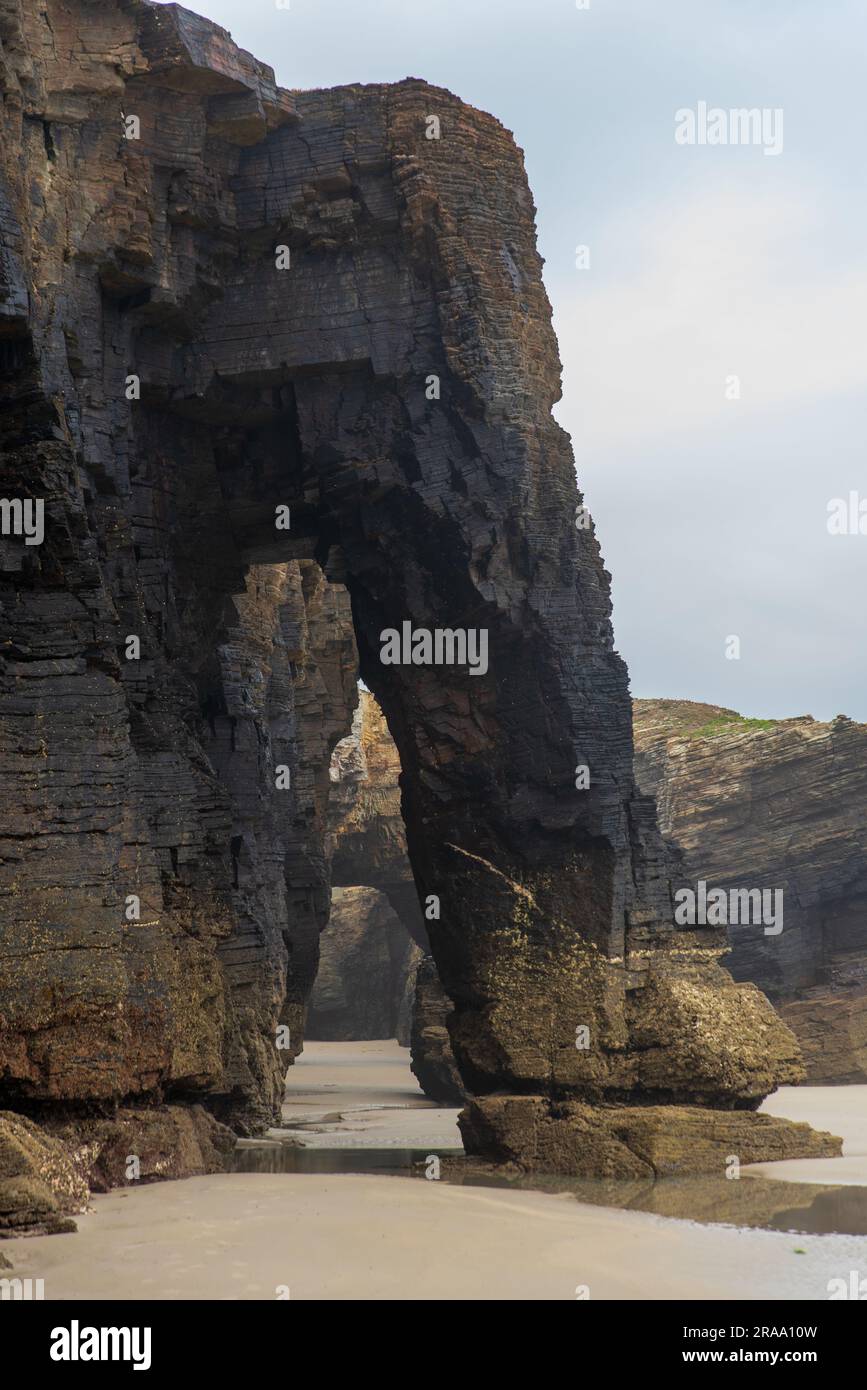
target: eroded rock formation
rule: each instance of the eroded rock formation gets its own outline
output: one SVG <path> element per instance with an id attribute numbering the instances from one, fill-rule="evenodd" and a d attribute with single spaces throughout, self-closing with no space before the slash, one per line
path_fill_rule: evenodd
<path id="1" fill-rule="evenodd" d="M 455 1062 L 448 1030 L 448 1021 L 454 1007 L 444 992 L 433 956 L 426 955 L 419 963 L 416 971 L 410 1043 L 411 1051 L 411 1068 L 422 1089 L 432 1099 L 442 1104 L 453 1106 L 462 1104 L 466 1098 L 463 1082 Z"/>
<path id="2" fill-rule="evenodd" d="M 472 1153 L 483 1153 L 499 1162 L 544 1173 L 570 1173 L 583 1178 L 653 1178 L 697 1174 L 719 1175 L 733 1154 L 743 1163 L 788 1159 L 810 1154 L 816 1158 L 839 1156 L 841 1142 L 833 1136 L 768 1115 L 702 1111 L 693 1106 L 593 1106 L 569 1100 L 548 1108 L 537 1096 L 491 1096 L 471 1105 L 458 1117 L 466 1149 Z"/>
<path id="3" fill-rule="evenodd" d="M 78 1171 L 72 1157 L 61 1142 L 22 1115 L 0 1111 L 0 1235 L 14 1235 L 24 1231 L 31 1233 L 56 1233 L 76 1229 L 72 1217 L 85 1209 L 89 1193 L 87 1183 Z M 0 1268 L 7 1267 L 0 1257 Z"/>
<path id="4" fill-rule="evenodd" d="M 136 398 L 148 353 L 183 342 L 215 288 L 204 262 L 231 257 L 232 230 L 203 231 L 218 178 L 205 167 L 209 112 L 225 110 L 220 93 L 266 104 L 272 124 L 290 100 L 274 94 L 266 72 L 193 16 L 146 6 L 2 7 L 3 70 L 2 454 L 0 496 L 45 498 L 45 541 L 37 548 L 4 536 L 2 562 L 3 645 L 0 678 L 0 748 L 8 792 L 0 816 L 3 921 L 0 936 L 0 1086 L 4 1100 L 49 1123 L 57 1111 L 72 1125 L 76 1108 L 117 1121 L 119 1104 L 163 1106 L 162 1121 L 134 1107 L 143 1176 L 220 1165 L 220 1149 L 187 1141 L 167 1102 L 201 1100 L 240 1132 L 253 1132 L 274 1118 L 315 971 L 330 894 L 324 838 L 329 752 L 350 725 L 357 664 L 348 596 L 311 556 L 256 563 L 246 546 L 225 466 L 238 450 L 253 471 L 273 393 L 245 399 L 240 425 L 213 407 L 211 434 L 161 392 Z M 141 105 L 142 140 L 122 139 L 119 112 Z M 180 210 L 181 186 L 196 183 L 195 208 Z M 216 164 L 239 148 L 227 140 L 215 147 Z M 277 788 L 277 768 L 289 769 L 288 787 Z M 276 1047 L 281 1022 L 292 1046 Z"/>
<path id="5" fill-rule="evenodd" d="M 7 536 L 2 559 L 0 1089 L 3 1104 L 49 1112 L 56 1105 L 201 1102 L 240 1131 L 263 1125 L 276 1113 L 285 1063 L 295 1046 L 329 890 L 323 844 L 329 751 L 348 730 L 355 697 L 354 635 L 361 670 L 400 749 L 403 815 L 415 882 L 441 916 L 428 926 L 442 981 L 455 1006 L 450 1028 L 472 1106 L 520 1091 L 552 1125 L 572 1129 L 559 1101 L 749 1107 L 775 1085 L 801 1075 L 797 1045 L 754 986 L 738 985 L 718 965 L 723 933 L 673 928 L 666 860 L 650 801 L 634 782 L 626 671 L 612 644 L 608 579 L 594 533 L 573 523 L 579 500 L 567 437 L 551 416 L 561 380 L 534 232 L 534 211 L 519 150 L 501 124 L 448 93 L 411 78 L 396 85 L 289 93 L 219 28 L 174 5 L 143 0 L 2 0 L 2 498 L 45 500 L 42 544 Z M 483 628 L 489 641 L 486 673 L 462 665 L 382 665 L 380 633 Z M 590 788 L 576 791 L 576 765 L 590 768 Z"/>
<path id="6" fill-rule="evenodd" d="M 658 799 L 661 828 L 682 851 L 684 882 L 703 880 L 716 888 L 782 889 L 783 919 L 781 932 L 766 932 L 760 923 L 729 927 L 730 952 L 725 964 L 737 980 L 753 980 L 770 998 L 799 1039 L 811 1083 L 867 1081 L 867 727 L 842 717 L 825 724 L 808 717 L 783 720 L 751 720 L 717 706 L 665 700 L 635 701 L 636 771 L 642 790 Z"/>
<path id="7" fill-rule="evenodd" d="M 330 774 L 331 781 L 326 848 L 331 864 L 332 883 L 336 886 L 369 885 L 383 892 L 413 938 L 423 948 L 428 950 L 428 937 L 407 850 L 405 827 L 401 810 L 400 757 L 379 705 L 367 689 L 361 688 L 350 734 L 338 743 L 332 756 Z"/>
<path id="8" fill-rule="evenodd" d="M 368 924 L 376 930 L 382 926 L 378 899 L 384 895 L 415 946 L 408 949 L 405 940 L 390 940 L 390 959 L 399 962 L 393 984 L 399 996 L 394 1033 L 402 1044 L 410 1047 L 415 996 L 415 970 L 425 950 L 429 950 L 428 936 L 408 855 L 401 803 L 399 755 L 379 706 L 368 690 L 362 687 L 349 734 L 335 746 L 330 769 L 331 784 L 326 844 L 335 894 L 343 887 L 373 886 L 377 891 L 365 900 L 373 909 L 377 920 Z M 338 961 L 340 940 L 332 935 L 331 948 L 335 950 L 334 964 L 342 976 L 347 968 Z M 359 933 L 359 921 L 345 939 L 348 948 Z M 370 949 L 375 949 L 373 935 L 364 931 Z M 379 981 L 370 984 L 379 993 Z M 346 995 L 353 993 L 350 980 Z"/>
<path id="9" fill-rule="evenodd" d="M 306 1014 L 305 1037 L 330 1040 L 385 1039 L 407 1034 L 406 996 L 422 953 L 409 936 L 383 892 L 364 886 L 333 889 L 330 919 L 320 938 L 320 965 Z"/>

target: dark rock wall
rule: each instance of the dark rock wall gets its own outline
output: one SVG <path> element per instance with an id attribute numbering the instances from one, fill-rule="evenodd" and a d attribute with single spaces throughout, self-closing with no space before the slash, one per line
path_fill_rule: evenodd
<path id="1" fill-rule="evenodd" d="M 443 989 L 433 956 L 423 956 L 416 970 L 410 1045 L 411 1049 L 411 1068 L 422 1089 L 432 1099 L 442 1104 L 454 1106 L 462 1104 L 466 1097 L 464 1085 L 454 1059 L 448 1028 L 448 1021 L 452 1011 L 452 1004 Z"/>
<path id="2" fill-rule="evenodd" d="M 274 1115 L 315 971 L 317 934 L 327 919 L 329 884 L 323 844 L 329 753 L 348 725 L 355 697 L 356 658 L 348 598 L 309 557 L 256 566 L 234 528 L 231 491 L 220 478 L 224 451 L 246 443 L 176 412 L 166 395 L 127 401 L 127 375 L 143 373 L 141 342 L 183 339 L 208 295 L 206 262 L 232 255 L 232 233 L 217 226 L 194 247 L 195 231 L 211 213 L 201 185 L 220 181 L 204 168 L 212 97 L 195 92 L 246 83 L 266 104 L 274 94 L 255 65 L 224 79 L 182 64 L 191 92 L 165 97 L 173 68 L 155 78 L 160 31 L 171 36 L 174 17 L 143 6 L 6 8 L 4 39 L 4 276 L 1 495 L 46 498 L 46 539 L 38 548 L 9 537 L 3 542 L 0 743 L 9 793 L 1 810 L 3 931 L 0 940 L 0 1075 L 4 1095 L 21 1104 L 200 1095 L 240 1128 L 256 1127 Z M 141 107 L 142 141 L 121 139 L 120 111 Z M 227 177 L 238 147 L 218 142 L 213 155 Z M 193 207 L 180 207 L 186 178 L 199 181 Z M 292 1046 L 276 1049 L 276 1025 L 286 1022 Z M 274 768 L 290 768 L 290 788 L 277 790 Z M 129 635 L 140 640 L 140 660 L 126 659 Z M 127 921 L 128 895 L 139 897 L 139 918 Z M 278 121 L 287 97 L 267 109 Z"/>
<path id="3" fill-rule="evenodd" d="M 218 28 L 179 8 L 129 0 L 50 0 L 38 7 L 2 0 L 2 37 L 3 424 L 0 496 L 46 499 L 45 543 L 3 547 L 0 715 L 7 787 L 0 838 L 4 927 L 0 961 L 0 1076 L 4 1103 L 202 1097 L 238 1127 L 254 1127 L 273 1115 L 315 970 L 316 934 L 328 911 L 323 820 L 330 748 L 347 732 L 356 691 L 348 602 L 364 681 L 375 694 L 400 752 L 407 844 L 418 891 L 440 900 L 430 942 L 455 1011 L 450 1025 L 457 1062 L 471 1091 L 634 1099 L 746 1106 L 801 1071 L 796 1045 L 754 988 L 734 985 L 718 964 L 720 932 L 673 930 L 665 859 L 650 800 L 635 791 L 626 668 L 613 648 L 608 580 L 593 531 L 573 524 L 579 501 L 569 440 L 550 415 L 561 377 L 522 158 L 507 130 L 446 92 L 419 81 L 289 94 Z M 408 621 L 418 627 L 486 630 L 490 668 L 383 666 L 379 633 Z M 124 923 L 128 894 L 141 896 L 141 921 Z M 273 1044 L 281 1013 L 292 1038 L 281 1055 Z M 274 788 L 281 759 L 294 773 L 289 789 Z M 590 767 L 590 788 L 576 791 L 575 765 Z M 575 1047 L 577 1027 L 589 1029 L 590 1048 Z"/>
<path id="4" fill-rule="evenodd" d="M 330 919 L 320 939 L 320 969 L 308 1005 L 305 1029 L 306 1038 L 328 1040 L 389 1039 L 405 1031 L 405 996 L 422 953 L 408 935 L 385 895 L 376 889 L 364 886 L 333 889 Z"/>

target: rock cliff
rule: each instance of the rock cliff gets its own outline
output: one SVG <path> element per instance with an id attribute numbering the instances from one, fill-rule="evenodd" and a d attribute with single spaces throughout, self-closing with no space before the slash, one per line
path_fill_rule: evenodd
<path id="1" fill-rule="evenodd" d="M 736 979 L 754 981 L 770 998 L 799 1039 L 811 1083 L 867 1081 L 867 728 L 841 716 L 827 724 L 808 717 L 780 720 L 752 720 L 717 706 L 665 700 L 638 700 L 634 705 L 637 776 L 643 791 L 657 798 L 661 827 L 682 852 L 684 882 L 702 880 L 719 888 L 781 889 L 783 912 L 782 931 L 766 932 L 761 924 L 729 926 L 730 952 L 725 964 Z"/>
<path id="2" fill-rule="evenodd" d="M 361 688 L 350 734 L 336 746 L 331 762 L 326 851 L 330 860 L 332 881 L 335 887 L 361 885 L 373 887 L 385 894 L 413 939 L 423 948 L 428 950 L 428 937 L 408 854 L 405 828 L 401 810 L 400 757 L 381 710 L 368 690 Z"/>
<path id="3" fill-rule="evenodd" d="M 558 1101 L 749 1108 L 777 1084 L 802 1075 L 797 1045 L 754 986 L 735 984 L 719 965 L 723 932 L 673 926 L 666 859 L 650 799 L 635 789 L 627 673 L 612 644 L 609 585 L 592 525 L 582 525 L 570 444 L 551 416 L 561 378 L 522 156 L 499 122 L 422 81 L 288 93 L 222 30 L 178 6 L 135 0 L 0 0 L 0 368 L 0 486 L 5 534 L 0 569 L 0 748 L 7 792 L 0 815 L 0 1105 L 47 1120 L 69 1111 L 201 1103 L 240 1133 L 265 1125 L 276 1112 L 285 1065 L 295 1051 L 328 905 L 325 823 L 331 749 L 349 730 L 358 672 L 377 698 L 400 753 L 407 847 L 420 899 L 437 902 L 429 939 L 454 1010 L 450 1025 L 456 1060 L 473 1099 L 466 1134 L 482 1150 L 502 1146 L 503 1093 L 532 1099 L 550 1129 L 571 1133 L 576 1120 Z M 382 663 L 382 632 L 485 632 L 486 666 Z M 21 529 L 44 506 L 44 536 Z"/>
<path id="4" fill-rule="evenodd" d="M 275 419 L 272 391 L 253 392 L 233 415 L 214 408 L 212 436 L 165 390 L 147 385 L 147 350 L 177 352 L 216 289 L 211 270 L 237 254 L 237 236 L 210 202 L 251 130 L 210 134 L 209 125 L 252 103 L 266 113 L 261 133 L 284 120 L 291 103 L 259 66 L 207 23 L 173 7 L 4 4 L 1 13 L 3 107 L 0 296 L 1 496 L 45 499 L 45 544 L 33 548 L 11 533 L 0 538 L 3 636 L 0 652 L 0 752 L 9 793 L 0 812 L 0 1088 L 4 1101 L 50 1124 L 98 1110 L 142 1133 L 129 1147 L 148 1177 L 150 1120 L 136 1104 L 164 1108 L 163 1139 L 171 1149 L 173 1100 L 201 1100 L 239 1133 L 255 1132 L 275 1116 L 318 962 L 318 935 L 327 920 L 330 887 L 324 841 L 329 755 L 349 726 L 356 698 L 357 662 L 349 597 L 310 554 L 259 563 L 248 551 L 226 466 L 238 454 L 253 470 Z M 183 1136 L 153 1172 L 199 1171 L 221 1161 L 203 1120 L 201 1154 L 185 1167 Z M 125 139 L 123 117 L 139 106 L 140 139 Z M 210 140 L 220 174 L 205 165 Z"/>
<path id="5" fill-rule="evenodd" d="M 462 1080 L 454 1059 L 448 1028 L 448 1022 L 453 1006 L 444 991 L 432 956 L 426 954 L 419 963 L 416 969 L 410 1041 L 411 1053 L 411 1068 L 422 1089 L 432 1099 L 444 1105 L 462 1105 L 467 1098 Z"/>
<path id="6" fill-rule="evenodd" d="M 408 854 L 401 805 L 399 754 L 378 704 L 367 689 L 361 688 L 349 735 L 338 743 L 332 756 L 326 844 L 335 896 L 348 887 L 356 896 L 342 908 L 339 931 L 329 931 L 327 963 L 333 986 L 356 1014 L 362 1003 L 364 978 L 379 997 L 383 981 L 374 980 L 370 965 L 358 962 L 360 978 L 353 984 L 354 958 L 360 949 L 365 959 L 384 950 L 377 938 L 385 922 L 388 938 L 389 1015 L 394 1034 L 403 1045 L 410 1046 L 415 992 L 415 972 L 429 941 Z M 354 1033 L 350 1030 L 340 1036 L 392 1036 L 389 1028 L 383 1033 Z M 330 1032 L 314 1032 L 311 1036 L 332 1037 Z M 324 1019 L 313 1028 L 331 1027 Z M 336 984 L 337 977 L 346 979 L 346 986 Z M 383 913 L 383 902 L 390 904 L 390 912 Z"/>
<path id="7" fill-rule="evenodd" d="M 383 893 L 366 885 L 333 889 L 330 919 L 320 938 L 320 963 L 305 1022 L 305 1036 L 312 1039 L 341 1040 L 397 1038 L 407 1044 L 410 1021 L 407 997 L 422 952 L 409 936 Z"/>

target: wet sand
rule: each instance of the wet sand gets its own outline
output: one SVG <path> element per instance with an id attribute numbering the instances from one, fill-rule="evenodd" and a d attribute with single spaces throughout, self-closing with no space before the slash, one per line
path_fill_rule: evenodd
<path id="1" fill-rule="evenodd" d="M 236 1173 L 126 1189 L 94 1198 L 91 1211 L 79 1219 L 79 1234 L 2 1242 L 18 1276 L 45 1279 L 46 1299 L 276 1299 L 287 1286 L 293 1299 L 576 1299 L 576 1287 L 588 1285 L 591 1299 L 827 1299 L 827 1280 L 867 1272 L 867 1238 L 842 1235 L 803 1235 L 702 1225 L 639 1212 L 583 1205 L 570 1196 L 463 1186 L 400 1176 Z M 420 1095 L 408 1070 L 408 1054 L 394 1043 L 312 1044 L 289 1074 L 283 1123 L 302 1126 L 292 1136 L 311 1146 L 457 1145 L 456 1112 L 434 1107 Z M 776 1094 L 766 1108 L 847 1132 L 851 1153 L 842 1160 L 764 1165 L 786 1179 L 808 1166 L 815 1181 L 843 1181 L 831 1167 L 865 1159 L 867 1088 L 814 1088 Z"/>
<path id="2" fill-rule="evenodd" d="M 289 1069 L 283 1111 L 284 1126 L 302 1126 L 303 1142 L 310 1146 L 389 1147 L 430 1147 L 463 1151 L 457 1123 L 458 1108 L 441 1108 L 423 1094 L 409 1068 L 409 1052 L 393 1040 L 369 1042 L 309 1042 L 302 1057 Z"/>
<path id="3" fill-rule="evenodd" d="M 843 1156 L 835 1159 L 815 1160 L 800 1160 L 752 1165 L 751 1171 L 798 1182 L 826 1182 L 867 1185 L 867 1084 L 836 1087 L 793 1087 L 781 1088 L 765 1101 L 761 1109 L 768 1113 L 810 1123 L 815 1129 L 826 1130 L 844 1137 Z"/>

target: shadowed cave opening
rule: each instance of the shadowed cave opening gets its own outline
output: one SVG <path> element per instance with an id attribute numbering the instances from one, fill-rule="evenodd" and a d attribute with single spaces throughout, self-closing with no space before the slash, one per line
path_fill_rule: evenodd
<path id="1" fill-rule="evenodd" d="M 503 1158 L 511 1152 L 512 1097 L 524 1097 L 520 1145 L 536 1143 L 537 1113 L 550 1117 L 552 1131 L 573 1121 L 563 1103 L 715 1104 L 725 1110 L 753 1109 L 764 1084 L 751 1057 L 734 1085 L 709 1048 L 703 1076 L 694 1055 L 669 1067 L 672 972 L 653 969 L 674 948 L 667 860 L 655 832 L 653 801 L 634 792 L 625 670 L 611 647 L 608 600 L 593 602 L 599 551 L 570 523 L 575 487 L 570 455 L 564 456 L 563 494 L 533 522 L 558 537 L 543 562 L 521 533 L 527 526 L 523 493 L 491 466 L 520 441 L 466 404 L 429 402 L 422 378 L 401 382 L 327 365 L 319 370 L 237 372 L 196 397 L 145 390 L 135 420 L 135 482 L 151 496 L 172 493 L 177 516 L 171 559 L 177 578 L 158 616 L 166 654 L 193 673 L 205 750 L 229 795 L 231 886 L 236 927 L 219 952 L 238 979 L 233 998 L 255 1017 L 280 956 L 254 978 L 245 973 L 246 940 L 281 933 L 287 982 L 278 1017 L 289 1038 L 288 1062 L 298 1056 L 332 888 L 380 890 L 418 945 L 433 951 L 424 1047 L 412 1056 L 427 1094 L 446 1103 L 469 1091 L 473 1149 Z M 285 824 L 307 831 L 328 818 L 332 753 L 347 735 L 359 677 L 390 736 L 402 769 L 398 809 L 403 866 L 357 869 L 294 830 L 281 860 Z M 486 629 L 491 667 L 478 679 L 465 667 L 382 663 L 379 635 L 406 623 L 425 629 Z M 250 1087 L 237 1067 L 208 1095 L 208 1107 L 242 1133 L 253 1133 L 280 1103 L 283 1069 L 255 1057 L 272 1099 L 250 1114 Z M 430 488 L 446 462 L 473 486 L 448 487 L 448 506 Z M 171 847 L 165 890 L 172 901 L 182 857 Z M 599 771 L 576 796 L 575 758 Z M 290 772 L 286 794 L 262 790 L 281 766 Z M 402 949 L 392 942 L 387 969 L 400 975 Z M 595 1040 L 588 1057 L 575 1046 L 583 1027 Z M 576 641 L 582 653 L 582 668 L 563 665 Z M 433 899 L 439 912 L 426 923 L 419 904 Z M 393 991 L 387 1031 L 399 1031 Z M 177 1079 L 173 1093 L 190 1095 L 196 1086 Z M 546 1163 L 570 1163 L 556 1146 Z M 642 1053 L 661 1059 L 638 1071 Z M 140 328 L 145 357 L 150 328 Z"/>
<path id="2" fill-rule="evenodd" d="M 479 448 L 462 418 L 420 400 L 413 432 L 407 426 L 408 400 L 363 371 L 220 380 L 199 403 L 188 398 L 168 403 L 145 391 L 137 420 L 138 456 L 160 460 L 160 441 L 172 435 L 174 456 L 153 471 L 171 470 L 171 486 L 187 495 L 197 535 L 177 556 L 186 604 L 206 592 L 208 648 L 195 673 L 200 712 L 212 743 L 228 732 L 228 754 L 238 754 L 241 724 L 253 699 L 248 683 L 226 694 L 226 672 L 214 653 L 227 649 L 244 603 L 270 584 L 269 567 L 299 566 L 302 591 L 315 588 L 311 565 L 322 571 L 327 601 L 351 605 L 351 625 L 334 636 L 356 644 L 358 668 L 384 710 L 405 766 L 402 810 L 415 871 L 380 885 L 417 944 L 429 947 L 418 896 L 437 898 L 436 942 L 456 1005 L 487 1031 L 491 997 L 489 956 L 514 890 L 539 859 L 538 904 L 528 918 L 529 951 L 550 949 L 550 914 L 544 907 L 552 887 L 567 895 L 569 930 L 603 943 L 600 927 L 611 921 L 615 855 L 603 834 L 605 800 L 616 787 L 603 778 L 576 815 L 574 800 L 564 809 L 562 785 L 569 775 L 570 749 L 556 730 L 558 696 L 546 677 L 551 660 L 532 633 L 481 597 L 461 527 L 447 515 L 420 514 L 416 470 L 407 466 L 408 455 L 447 454 L 465 475 L 478 466 Z M 482 628 L 489 635 L 494 669 L 478 682 L 467 669 L 385 667 L 379 660 L 379 632 L 400 627 L 407 616 L 432 628 Z M 315 970 L 315 934 L 292 926 L 283 934 L 290 958 L 287 1023 L 297 1028 Z M 478 1090 L 496 1090 L 509 1066 L 502 1036 L 466 1051 L 463 1060 Z M 232 891 L 240 893 L 256 872 L 249 824 L 231 835 Z M 540 1077 L 515 1075 L 509 1084 L 534 1093 Z M 160 633 L 170 653 L 182 657 L 168 623 Z M 348 451 L 318 442 L 322 436 L 353 441 Z M 337 886 L 358 887 L 338 866 Z M 284 527 L 274 525 L 281 508 L 292 520 Z M 515 815 L 515 796 L 526 798 L 526 809 Z M 477 511 L 464 486 L 461 505 Z M 287 675 L 295 681 L 298 669 L 290 658 Z M 325 906 L 311 909 L 321 926 Z M 532 747 L 541 732 L 547 751 Z M 232 786 L 232 768 L 219 769 Z M 519 788 L 530 777 L 529 795 Z"/>

